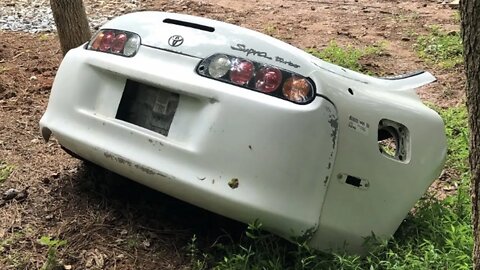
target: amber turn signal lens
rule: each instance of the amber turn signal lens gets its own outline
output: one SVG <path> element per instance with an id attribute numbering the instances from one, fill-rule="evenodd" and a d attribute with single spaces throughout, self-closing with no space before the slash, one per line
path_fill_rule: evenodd
<path id="1" fill-rule="evenodd" d="M 95 50 L 99 50 L 100 46 L 101 43 L 104 36 L 104 34 L 105 33 L 101 32 L 95 37 L 95 39 L 92 44 L 91 47 L 91 49 Z"/>
<path id="2" fill-rule="evenodd" d="M 283 85 L 283 95 L 289 100 L 298 103 L 304 103 L 309 102 L 312 97 L 312 89 L 310 84 L 307 79 L 300 77 L 296 76 L 292 76 L 285 81 Z"/>

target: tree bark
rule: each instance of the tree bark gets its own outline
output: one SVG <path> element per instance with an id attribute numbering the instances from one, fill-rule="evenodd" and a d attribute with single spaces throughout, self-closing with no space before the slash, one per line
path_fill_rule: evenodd
<path id="1" fill-rule="evenodd" d="M 460 3 L 462 27 L 462 35 L 464 51 L 465 65 L 465 69 L 467 80 L 466 93 L 470 132 L 470 154 L 469 158 L 471 173 L 472 221 L 473 225 L 474 237 L 473 263 L 475 270 L 480 270 L 480 229 L 479 225 L 480 211 L 480 117 L 480 24 L 480 0 L 461 0 Z"/>
<path id="2" fill-rule="evenodd" d="M 55 22 L 63 54 L 64 55 L 71 49 L 79 46 L 90 39 L 91 35 L 85 10 L 84 5 L 82 0 L 50 0 L 50 4 Z"/>

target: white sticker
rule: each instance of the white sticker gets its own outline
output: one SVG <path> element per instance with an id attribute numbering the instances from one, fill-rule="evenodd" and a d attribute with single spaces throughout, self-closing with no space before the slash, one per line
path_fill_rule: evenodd
<path id="1" fill-rule="evenodd" d="M 348 128 L 353 129 L 353 130 L 364 135 L 368 135 L 370 125 L 367 123 L 353 116 L 349 116 Z"/>

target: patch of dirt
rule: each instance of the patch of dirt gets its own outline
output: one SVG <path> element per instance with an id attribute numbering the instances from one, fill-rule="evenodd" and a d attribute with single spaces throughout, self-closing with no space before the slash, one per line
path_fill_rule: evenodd
<path id="1" fill-rule="evenodd" d="M 39 135 L 38 122 L 47 105 L 49 93 L 62 54 L 54 34 L 29 34 L 14 32 L 0 32 L 0 160 L 16 167 L 6 182 L 0 184 L 0 193 L 12 187 L 21 190 L 28 187 L 28 197 L 22 202 L 13 200 L 0 207 L 0 269 L 39 269 L 46 258 L 47 248 L 36 241 L 44 235 L 68 241 L 66 245 L 60 248 L 58 256 L 65 265 L 71 265 L 75 269 L 189 269 L 189 259 L 185 248 L 194 234 L 201 235 L 199 246 L 210 246 L 227 232 L 235 241 L 245 229 L 243 225 L 186 204 L 74 159 L 62 151 L 54 140 L 46 144 Z M 332 39 L 341 45 L 367 46 L 382 43 L 383 53 L 362 59 L 362 67 L 378 75 L 395 75 L 414 70 L 426 69 L 438 77 L 438 82 L 419 90 L 422 99 L 442 107 L 446 107 L 464 103 L 464 78 L 462 68 L 443 70 L 418 58 L 414 49 L 417 34 L 426 34 L 430 25 L 459 31 L 453 17 L 453 10 L 434 1 L 420 0 L 413 1 L 361 0 L 326 1 L 316 0 L 278 0 L 260 1 L 256 0 L 234 1 L 228 0 L 184 1 L 148 0 L 143 3 L 143 9 L 177 12 L 209 17 L 247 27 L 273 36 L 301 48 L 324 48 Z M 433 188 L 443 189 L 445 185 L 438 183 Z"/>

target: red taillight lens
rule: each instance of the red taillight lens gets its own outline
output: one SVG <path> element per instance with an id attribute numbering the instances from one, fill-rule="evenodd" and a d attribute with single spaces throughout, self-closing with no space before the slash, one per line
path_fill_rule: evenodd
<path id="1" fill-rule="evenodd" d="M 197 73 L 208 78 L 239 86 L 248 89 L 263 93 L 299 104 L 306 104 L 311 102 L 315 97 L 315 89 L 311 80 L 293 72 L 269 65 L 237 57 L 224 54 L 215 54 L 201 61 L 197 68 Z"/>
<path id="2" fill-rule="evenodd" d="M 127 40 L 127 35 L 123 33 L 121 33 L 117 35 L 116 34 L 115 38 L 112 43 L 111 49 L 113 53 L 120 53 L 123 51 L 125 44 Z"/>
<path id="3" fill-rule="evenodd" d="M 283 94 L 287 99 L 297 103 L 302 103 L 308 101 L 312 98 L 312 89 L 310 83 L 305 78 L 296 76 L 292 76 L 292 77 L 286 80 L 283 86 Z"/>
<path id="4" fill-rule="evenodd" d="M 102 34 L 104 34 L 102 39 L 100 42 L 99 50 L 103 52 L 105 52 L 109 51 L 115 38 L 115 33 L 114 35 L 113 31 L 107 31 Z"/>
<path id="5" fill-rule="evenodd" d="M 134 56 L 138 50 L 140 45 L 140 38 L 137 34 L 124 31 L 114 30 L 100 30 L 89 43 L 86 48 L 90 50 L 105 52 L 130 57 Z"/>
<path id="6" fill-rule="evenodd" d="M 234 61 L 231 68 L 230 73 L 230 81 L 238 85 L 244 85 L 248 83 L 253 76 L 255 68 L 252 62 L 251 62 L 247 60 L 241 60 L 237 59 L 237 61 Z"/>
<path id="7" fill-rule="evenodd" d="M 272 67 L 262 67 L 257 74 L 255 78 L 255 88 L 260 91 L 266 93 L 270 93 L 275 91 L 280 85 L 282 81 L 282 74 L 280 70 L 276 68 Z"/>

